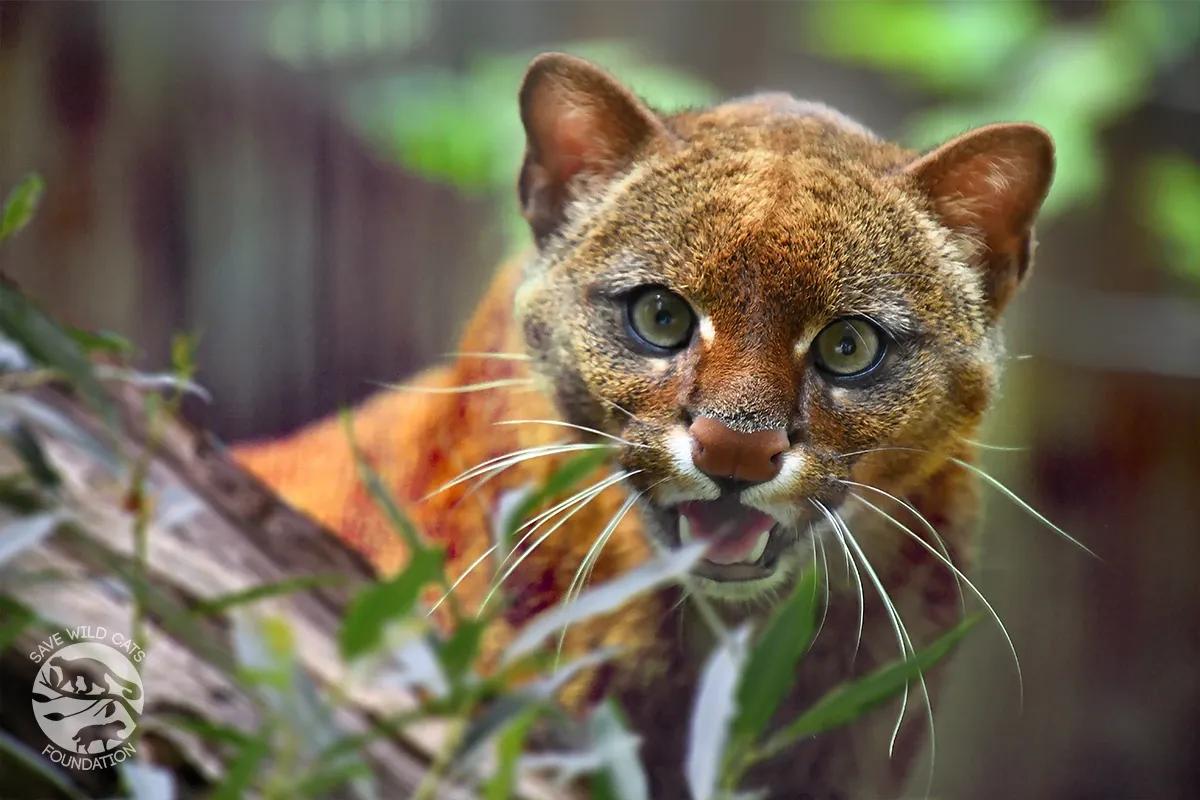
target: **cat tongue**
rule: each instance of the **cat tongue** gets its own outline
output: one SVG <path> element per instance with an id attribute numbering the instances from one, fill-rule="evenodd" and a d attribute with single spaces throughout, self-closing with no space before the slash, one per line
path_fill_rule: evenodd
<path id="1" fill-rule="evenodd" d="M 755 561 L 761 556 L 764 537 L 774 525 L 774 517 L 745 506 L 732 498 L 713 501 L 690 501 L 679 504 L 681 519 L 680 532 L 682 538 L 697 539 L 712 542 L 704 555 L 707 560 L 717 564 L 731 564 L 747 561 Z M 750 557 L 757 550 L 757 555 Z"/>

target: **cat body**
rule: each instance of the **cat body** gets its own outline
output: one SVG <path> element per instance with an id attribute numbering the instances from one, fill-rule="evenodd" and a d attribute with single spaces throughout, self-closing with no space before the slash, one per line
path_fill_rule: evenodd
<path id="1" fill-rule="evenodd" d="M 978 506 L 970 440 L 994 390 L 1002 358 L 996 321 L 1029 266 L 1033 218 L 1050 182 L 1053 152 L 1046 134 L 1029 125 L 989 125 L 923 156 L 887 143 L 828 108 L 779 95 L 758 95 L 708 109 L 659 116 L 597 67 L 554 53 L 531 64 L 519 99 L 529 142 L 519 190 L 538 248 L 528 259 L 502 267 L 467 327 L 456 359 L 409 382 L 423 391 L 384 391 L 355 411 L 355 435 L 366 456 L 426 536 L 445 547 L 452 576 L 479 562 L 456 590 L 466 607 L 478 607 L 496 577 L 495 559 L 482 558 L 516 503 L 543 483 L 565 455 L 524 458 L 482 482 L 448 483 L 487 460 L 562 443 L 589 442 L 611 446 L 610 466 L 585 483 L 614 479 L 523 558 L 505 582 L 510 602 L 486 640 L 496 653 L 530 617 L 562 600 L 600 532 L 615 525 L 595 561 L 591 585 L 625 573 L 660 546 L 698 538 L 711 544 L 692 581 L 730 622 L 761 616 L 805 564 L 817 558 L 830 591 L 825 622 L 779 718 L 799 712 L 827 689 L 917 649 L 961 619 L 960 586 L 945 560 L 967 570 Z M 624 655 L 571 687 L 566 702 L 581 705 L 617 695 L 641 737 L 655 797 L 686 797 L 681 770 L 693 690 L 710 643 L 674 588 L 636 600 L 613 614 L 570 628 L 567 653 L 619 646 Z M 884 797 L 901 791 L 926 734 L 924 697 L 915 690 L 890 758 L 896 703 L 805 743 L 751 773 L 749 783 L 776 797 Z M 404 549 L 358 479 L 344 430 L 328 419 L 281 440 L 243 447 L 238 457 L 285 496 L 391 572 L 404 564 Z M 881 597 L 893 605 L 904 626 L 899 632 Z M 935 696 L 939 669 L 930 673 L 926 690 Z"/>

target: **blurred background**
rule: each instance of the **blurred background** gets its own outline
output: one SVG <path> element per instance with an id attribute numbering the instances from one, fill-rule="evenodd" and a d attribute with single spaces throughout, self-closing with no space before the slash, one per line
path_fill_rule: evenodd
<path id="1" fill-rule="evenodd" d="M 954 798 L 1167 798 L 1193 796 L 1200 781 L 1200 10 L 1198 2 L 908 3 L 322 2 L 75 4 L 0 2 L 0 194 L 36 170 L 47 188 L 34 225 L 0 251 L 0 269 L 65 323 L 115 332 L 136 344 L 143 368 L 163 368 L 175 333 L 197 336 L 199 376 L 216 400 L 188 410 L 227 439 L 278 435 L 454 350 L 455 338 L 499 260 L 527 245 L 515 205 L 514 180 L 523 145 L 514 98 L 524 64 L 537 51 L 559 48 L 600 61 L 658 107 L 668 109 L 769 88 L 827 102 L 886 136 L 923 148 L 971 126 L 998 120 L 1030 120 L 1050 128 L 1059 146 L 1059 172 L 1041 224 L 1037 270 L 1007 323 L 1012 359 L 987 442 L 1023 449 L 985 453 L 987 468 L 1103 557 L 1094 562 L 1037 525 L 999 494 L 990 494 L 978 581 L 1008 623 L 1023 661 L 1026 689 L 1023 711 L 1003 639 L 993 631 L 970 637 L 936 712 L 939 735 L 934 796 Z"/>

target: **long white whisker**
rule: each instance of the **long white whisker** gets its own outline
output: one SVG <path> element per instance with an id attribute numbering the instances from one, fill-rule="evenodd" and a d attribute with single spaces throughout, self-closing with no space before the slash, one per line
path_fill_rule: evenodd
<path id="1" fill-rule="evenodd" d="M 853 491 L 850 495 L 894 524 L 944 564 L 946 568 L 952 571 L 961 583 L 968 587 L 985 607 L 1003 634 L 1013 659 L 1017 674 L 1020 703 L 1023 707 L 1023 674 L 1015 645 L 1007 629 L 998 613 L 984 595 L 969 578 L 946 557 L 938 553 L 918 535 L 887 512 Z"/>
<path id="2" fill-rule="evenodd" d="M 1084 544 L 1047 518 L 1000 481 L 985 471 L 970 463 L 954 457 L 949 457 L 949 460 L 981 477 L 1036 519 L 1093 557 L 1099 560 L 1099 556 Z"/>
<path id="3" fill-rule="evenodd" d="M 835 510 L 834 514 L 841 523 L 848 542 L 857 555 L 879 595 L 893 623 L 893 627 L 899 639 L 902 658 L 907 661 L 910 654 L 915 657 L 916 652 L 904 623 L 878 575 L 842 518 Z M 918 670 L 918 677 L 925 702 L 930 732 L 930 781 L 932 777 L 936 756 L 936 734 L 930 697 L 923 670 Z M 903 719 L 907 703 L 907 689 L 889 746 L 889 757 L 893 754 L 895 744 Z"/>
<path id="4" fill-rule="evenodd" d="M 840 483 L 866 489 L 885 496 L 904 507 L 918 519 L 930 533 L 936 542 L 945 561 L 951 562 L 950 553 L 944 539 L 937 530 L 920 511 L 911 504 L 897 496 L 875 486 L 844 479 L 838 479 Z M 961 608 L 965 613 L 965 600 L 962 588 L 962 581 L 956 577 L 956 581 Z"/>
<path id="5" fill-rule="evenodd" d="M 513 531 L 513 535 L 527 531 L 516 543 L 511 546 L 498 566 L 503 567 L 519 548 L 541 525 L 545 521 L 578 502 L 590 498 L 609 486 L 620 481 L 624 473 L 617 473 L 606 477 L 589 486 L 584 488 L 546 510 L 539 513 L 523 523 Z"/>
<path id="6" fill-rule="evenodd" d="M 509 387 L 528 386 L 533 386 L 535 382 L 533 378 L 501 378 L 492 380 L 452 387 L 430 386 L 425 386 L 414 384 L 397 384 L 373 382 L 377 385 L 389 390 L 434 395 L 448 395 L 469 393 Z"/>
<path id="7" fill-rule="evenodd" d="M 845 538 L 842 533 L 835 514 L 829 508 L 816 499 L 810 501 L 820 510 L 830 524 L 843 550 L 844 557 L 847 564 L 847 574 L 848 578 L 852 567 L 859 598 L 858 630 L 853 658 L 856 660 L 861 644 L 865 615 L 865 595 L 859 570 L 852 557 Z"/>
<path id="8" fill-rule="evenodd" d="M 1025 452 L 1029 450 L 1028 447 L 996 445 L 977 441 L 963 436 L 958 436 L 959 440 L 969 445 L 982 449 L 1001 452 Z"/>
<path id="9" fill-rule="evenodd" d="M 595 540 L 577 569 L 563 600 L 564 606 L 574 602 L 582 592 L 601 553 L 617 527 L 629 511 L 646 490 L 642 490 L 630 495 Z M 566 635 L 570 625 L 569 622 L 563 626 L 558 639 L 556 651 L 556 661 L 560 658 Z"/>
<path id="10" fill-rule="evenodd" d="M 527 558 L 558 529 L 577 513 L 585 507 L 607 487 L 619 481 L 641 472 L 641 470 L 621 472 L 589 491 L 587 495 L 579 500 L 575 506 L 558 520 L 509 566 L 501 577 L 494 584 L 481 603 L 480 610 L 484 609 L 503 584 L 521 564 Z M 524 542 L 537 528 L 529 531 L 520 542 Z"/>
<path id="11" fill-rule="evenodd" d="M 824 579 L 824 604 L 821 619 L 815 632 L 813 638 L 814 643 L 822 631 L 828 615 L 831 595 L 829 584 L 829 573 L 828 556 L 825 550 L 824 542 L 812 532 L 812 526 L 810 522 L 810 536 L 819 550 L 822 564 Z"/>
<path id="12" fill-rule="evenodd" d="M 466 568 L 466 570 L 455 579 L 447 590 L 430 608 L 426 616 L 432 615 L 455 591 L 458 587 L 474 569 L 478 567 L 486 558 L 498 549 L 499 544 L 494 544 L 489 547 L 474 561 Z"/>
<path id="13" fill-rule="evenodd" d="M 497 352 L 471 351 L 459 351 L 457 352 L 446 353 L 446 357 L 453 358 L 470 358 L 485 359 L 505 361 L 532 361 L 529 355 L 521 353 Z"/>
<path id="14" fill-rule="evenodd" d="M 984 470 L 970 463 L 953 456 L 944 456 L 947 460 L 981 477 L 1022 509 L 1065 539 L 1099 560 L 1099 556 L 1084 544 L 1054 523 L 1021 498 L 1007 486 Z M 846 457 L 884 451 L 904 451 L 935 454 L 927 449 L 898 446 L 889 446 L 841 453 L 839 457 Z"/>
<path id="15" fill-rule="evenodd" d="M 613 449 L 615 445 L 604 443 L 556 443 L 525 448 L 486 460 L 467 470 L 421 498 L 422 502 L 462 483 L 486 473 L 498 473 L 515 465 L 534 458 L 593 449 Z"/>
<path id="16" fill-rule="evenodd" d="M 513 420 L 504 420 L 493 423 L 495 425 L 542 424 L 574 429 L 594 434 L 630 447 L 652 449 L 650 445 L 633 442 L 615 435 L 590 427 L 557 420 L 545 419 L 515 419 Z"/>

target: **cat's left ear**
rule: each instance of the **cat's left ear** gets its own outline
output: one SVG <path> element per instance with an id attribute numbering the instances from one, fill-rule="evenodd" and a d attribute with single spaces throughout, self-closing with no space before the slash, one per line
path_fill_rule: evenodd
<path id="1" fill-rule="evenodd" d="M 976 258 L 994 312 L 998 315 L 1016 291 L 1031 264 L 1034 219 L 1050 187 L 1054 170 L 1054 145 L 1047 131 L 1035 125 L 1018 123 L 988 125 L 963 134 L 912 162 L 904 171 L 932 201 L 933 208 L 944 224 L 975 239 L 982 247 Z"/>

